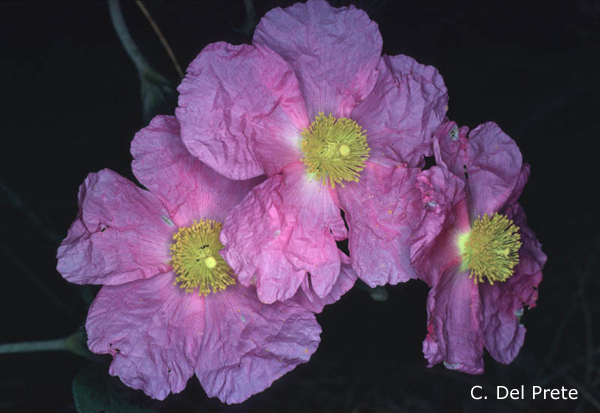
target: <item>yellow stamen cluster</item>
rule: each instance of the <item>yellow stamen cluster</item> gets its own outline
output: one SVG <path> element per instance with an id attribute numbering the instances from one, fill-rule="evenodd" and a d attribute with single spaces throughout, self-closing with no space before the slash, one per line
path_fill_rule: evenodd
<path id="1" fill-rule="evenodd" d="M 344 187 L 343 181 L 358 181 L 360 177 L 360 172 L 364 169 L 364 165 L 369 156 L 370 149 L 367 143 L 365 132 L 355 121 L 347 118 L 336 118 L 331 115 L 326 116 L 321 111 L 309 128 L 303 130 L 302 148 L 304 156 L 301 161 L 305 163 L 308 172 L 312 174 L 325 185 L 329 182 L 333 189 L 338 182 Z"/>
<path id="2" fill-rule="evenodd" d="M 200 295 L 206 295 L 212 292 L 224 290 L 227 286 L 235 284 L 232 270 L 219 253 L 223 246 L 219 239 L 222 224 L 212 220 L 195 221 L 191 226 L 181 228 L 173 237 L 173 242 L 171 246 L 172 265 L 177 277 L 174 284 L 179 286 L 187 292 L 192 292 L 197 286 Z"/>
<path id="3" fill-rule="evenodd" d="M 519 227 L 515 226 L 512 220 L 501 214 L 496 214 L 491 218 L 485 213 L 483 218 L 479 217 L 473 224 L 470 232 L 459 236 L 458 243 L 463 260 L 462 269 L 467 269 L 471 271 L 470 277 L 474 278 L 474 283 L 481 282 L 485 276 L 492 285 L 496 281 L 506 281 L 514 272 L 514 267 L 519 263 L 519 256 L 518 252 L 522 244 L 520 240 Z"/>

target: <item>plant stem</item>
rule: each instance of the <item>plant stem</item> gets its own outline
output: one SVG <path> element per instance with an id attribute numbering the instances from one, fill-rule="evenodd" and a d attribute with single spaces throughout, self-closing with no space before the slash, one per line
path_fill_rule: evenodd
<path id="1" fill-rule="evenodd" d="M 34 341 L 15 343 L 0 344 L 0 354 L 24 353 L 46 351 L 70 351 L 67 347 L 67 341 L 70 337 L 63 337 L 65 338 L 39 341 Z"/>
<path id="2" fill-rule="evenodd" d="M 89 350 L 86 343 L 87 337 L 84 331 L 81 329 L 66 337 L 56 339 L 37 341 L 31 341 L 25 342 L 0 344 L 0 354 L 30 353 L 33 352 L 58 351 L 67 351 L 84 358 L 92 359 L 93 355 Z"/>

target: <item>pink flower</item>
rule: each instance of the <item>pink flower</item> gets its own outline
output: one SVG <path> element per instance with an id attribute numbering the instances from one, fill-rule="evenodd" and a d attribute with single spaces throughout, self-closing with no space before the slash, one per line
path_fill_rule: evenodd
<path id="1" fill-rule="evenodd" d="M 182 391 L 191 375 L 196 374 L 207 394 L 228 403 L 238 403 L 270 386 L 272 382 L 299 364 L 307 361 L 319 343 L 320 328 L 313 312 L 334 301 L 352 286 L 355 276 L 345 264 L 338 282 L 327 298 L 312 300 L 301 292 L 288 302 L 265 305 L 258 300 L 255 289 L 241 286 L 220 254 L 219 228 L 228 211 L 244 197 L 262 178 L 243 181 L 229 181 L 191 156 L 180 141 L 179 126 L 175 117 L 156 117 L 148 127 L 138 133 L 132 144 L 134 174 L 149 191 L 144 190 L 109 169 L 88 175 L 79 192 L 80 211 L 58 251 L 58 270 L 69 281 L 79 284 L 104 284 L 90 309 L 86 323 L 89 348 L 96 353 L 110 353 L 113 357 L 109 373 L 119 376 L 126 385 L 143 391 L 152 398 L 163 399 L 169 394 Z"/>
<path id="2" fill-rule="evenodd" d="M 268 179 L 253 189 L 244 201 L 234 208 L 224 223 L 221 239 L 226 247 L 224 255 L 244 285 L 256 284 L 260 299 L 267 303 L 291 298 L 300 286 L 310 286 L 317 296 L 322 297 L 329 293 L 339 273 L 340 261 L 336 241 L 348 238 L 352 264 L 361 279 L 371 286 L 400 282 L 416 277 L 410 266 L 408 241 L 413 223 L 418 221 L 422 207 L 416 184 L 417 167 L 423 165 L 423 156 L 431 154 L 432 137 L 444 118 L 448 96 L 442 78 L 433 67 L 420 65 L 408 56 L 381 56 L 382 40 L 376 24 L 363 12 L 352 7 L 334 8 L 323 0 L 270 10 L 257 26 L 252 45 L 233 45 L 218 43 L 207 46 L 191 64 L 181 86 L 177 117 L 181 124 L 182 138 L 190 153 L 231 179 L 246 179 L 266 174 Z M 339 210 L 344 210 L 347 229 Z"/>
<path id="3" fill-rule="evenodd" d="M 541 272 L 546 259 L 539 242 L 527 224 L 523 209 L 517 202 L 529 176 L 529 164 L 523 164 L 517 144 L 493 123 L 486 123 L 471 131 L 467 140 L 467 127 L 458 128 L 454 122 L 448 122 L 441 127 L 434 139 L 434 149 L 437 166 L 423 172 L 419 182 L 424 200 L 432 205 L 415 236 L 411 250 L 412 263 L 419 276 L 431 286 L 428 299 L 428 333 L 422 347 L 430 367 L 441 362 L 448 368 L 474 374 L 483 373 L 483 347 L 499 362 L 508 364 L 516 357 L 523 343 L 526 329 L 519 321 L 525 306 L 534 308 L 537 297 L 537 287 L 543 277 Z"/>

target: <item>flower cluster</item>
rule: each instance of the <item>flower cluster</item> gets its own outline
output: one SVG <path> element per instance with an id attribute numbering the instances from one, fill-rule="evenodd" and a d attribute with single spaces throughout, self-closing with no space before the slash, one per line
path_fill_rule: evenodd
<path id="1" fill-rule="evenodd" d="M 180 93 L 176 116 L 158 116 L 134 137 L 131 148 L 133 173 L 146 190 L 107 169 L 89 175 L 79 189 L 79 213 L 58 251 L 58 270 L 68 282 L 104 285 L 89 310 L 86 326 L 91 351 L 113 355 L 110 373 L 157 400 L 182 390 L 195 373 L 207 394 L 235 404 L 268 387 L 272 382 L 312 356 L 319 342 L 320 329 L 314 315 L 341 297 L 359 278 L 371 287 L 419 278 L 431 287 L 427 304 L 428 322 L 423 351 L 431 366 L 442 362 L 449 368 L 475 374 L 483 372 L 483 348 L 502 364 L 512 362 L 523 343 L 525 328 L 518 322 L 525 306 L 534 307 L 545 257 L 517 201 L 530 173 L 515 143 L 492 122 L 470 131 L 446 119 L 448 92 L 438 71 L 409 57 L 382 55 L 382 40 L 377 25 L 355 7 L 333 8 L 325 1 L 313 0 L 269 12 L 259 22 L 251 45 L 212 44 L 205 47 L 188 68 Z M 434 156 L 436 165 L 425 170 L 425 156 Z M 335 242 L 348 239 L 348 257 Z"/>

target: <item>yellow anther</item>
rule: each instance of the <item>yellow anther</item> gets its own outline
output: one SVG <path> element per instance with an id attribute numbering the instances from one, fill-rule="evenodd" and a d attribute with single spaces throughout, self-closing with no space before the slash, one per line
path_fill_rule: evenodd
<path id="1" fill-rule="evenodd" d="M 208 220 L 195 221 L 191 226 L 181 228 L 173 237 L 173 242 L 171 246 L 172 265 L 177 276 L 175 283 L 188 292 L 192 292 L 197 286 L 200 295 L 206 295 L 212 292 L 224 290 L 227 286 L 235 284 L 232 270 L 218 252 L 224 247 L 219 240 L 219 236 L 222 225 L 216 221 Z"/>
<path id="2" fill-rule="evenodd" d="M 474 278 L 474 283 L 481 282 L 485 276 L 492 285 L 496 281 L 506 281 L 514 272 L 514 268 L 519 262 L 519 250 L 522 244 L 520 240 L 519 227 L 515 226 L 512 220 L 501 214 L 496 214 L 491 218 L 485 213 L 483 218 L 479 217 L 473 224 L 470 232 L 458 236 L 458 245 L 463 259 L 462 270 L 470 269 L 470 277 Z"/>
<path id="3" fill-rule="evenodd" d="M 347 118 L 336 118 L 331 115 L 325 117 L 322 111 L 308 129 L 304 129 L 302 133 L 303 139 L 302 144 L 303 156 L 302 160 L 305 164 L 308 172 L 312 174 L 325 185 L 329 183 L 334 188 L 338 183 L 344 186 L 343 181 L 359 181 L 360 173 L 364 168 L 365 162 L 368 158 L 370 149 L 367 143 L 365 132 L 355 121 Z"/>

